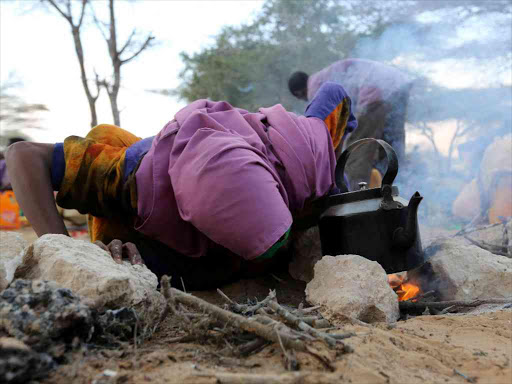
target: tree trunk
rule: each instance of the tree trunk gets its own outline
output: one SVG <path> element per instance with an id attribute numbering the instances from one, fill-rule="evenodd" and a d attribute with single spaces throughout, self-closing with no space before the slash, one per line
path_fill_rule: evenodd
<path id="1" fill-rule="evenodd" d="M 121 77 L 120 73 L 122 64 L 119 57 L 119 53 L 117 49 L 117 41 L 115 20 L 114 7 L 114 0 L 109 0 L 110 22 L 110 38 L 108 42 L 109 47 L 109 51 L 113 66 L 113 82 L 112 87 L 109 91 L 109 98 L 110 100 L 112 113 L 115 125 L 120 126 L 120 114 L 117 102 L 118 93 L 119 93 Z"/>

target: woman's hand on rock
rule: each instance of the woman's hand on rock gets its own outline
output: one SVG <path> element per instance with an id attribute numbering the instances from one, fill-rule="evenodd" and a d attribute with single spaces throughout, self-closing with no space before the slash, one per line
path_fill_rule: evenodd
<path id="1" fill-rule="evenodd" d="M 121 264 L 123 257 L 129 260 L 132 265 L 144 264 L 143 260 L 135 244 L 130 242 L 127 242 L 123 244 L 121 240 L 113 239 L 107 246 L 102 242 L 98 240 L 93 243 L 98 246 L 110 254 L 112 258 L 116 263 Z"/>

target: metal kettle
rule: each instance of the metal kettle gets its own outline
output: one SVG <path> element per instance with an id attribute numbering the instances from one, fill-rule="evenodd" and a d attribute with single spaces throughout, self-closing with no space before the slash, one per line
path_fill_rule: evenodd
<path id="1" fill-rule="evenodd" d="M 387 170 L 383 178 L 381 187 L 368 189 L 363 182 L 360 190 L 328 196 L 324 202 L 326 209 L 321 215 L 318 222 L 323 255 L 330 255 L 355 254 L 377 262 L 383 267 L 388 274 L 410 270 L 423 264 L 425 260 L 420 237 L 417 218 L 417 209 L 423 197 L 416 191 L 409 202 L 398 196 L 398 188 L 392 185 L 398 171 L 398 162 L 396 154 L 392 147 L 384 141 L 367 138 L 355 142 L 346 149 L 339 158 L 335 173 L 337 186 L 341 190 L 345 190 L 344 171 L 346 162 L 351 153 L 360 146 L 376 141 L 385 151 L 388 164 Z"/>

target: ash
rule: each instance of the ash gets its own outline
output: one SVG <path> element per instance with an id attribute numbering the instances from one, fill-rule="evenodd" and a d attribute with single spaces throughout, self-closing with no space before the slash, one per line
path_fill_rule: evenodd
<path id="1" fill-rule="evenodd" d="M 0 338 L 0 381 L 3 383 L 25 383 L 31 380 L 43 378 L 56 366 L 55 362 L 49 354 L 35 352 L 22 343 L 14 339 L 6 338 Z"/>
<path id="2" fill-rule="evenodd" d="M 14 337 L 38 352 L 48 351 L 55 357 L 59 357 L 60 353 L 56 350 L 66 349 L 78 341 L 89 341 L 94 330 L 92 313 L 88 306 L 82 303 L 79 297 L 75 296 L 70 289 L 60 288 L 53 282 L 37 280 L 33 281 L 23 280 L 15 280 L 10 287 L 2 292 L 0 296 L 0 335 Z M 54 347 L 59 344 L 59 348 Z"/>
<path id="3" fill-rule="evenodd" d="M 7 290 L 0 293 L 0 382 L 13 383 L 21 383 L 43 377 L 59 363 L 65 361 L 65 352 L 81 343 L 90 340 L 94 329 L 92 311 L 84 304 L 69 289 L 59 288 L 54 282 L 42 281 L 15 280 Z"/>
<path id="4" fill-rule="evenodd" d="M 69 289 L 59 287 L 55 282 L 36 280 L 32 281 L 19 279 L 14 281 L 7 289 L 0 293 L 0 383 L 22 383 L 43 377 L 60 363 L 65 363 L 69 352 L 89 343 L 94 342 L 103 345 L 115 345 L 119 342 L 131 338 L 137 323 L 137 313 L 131 308 L 122 308 L 99 313 L 91 308 Z"/>

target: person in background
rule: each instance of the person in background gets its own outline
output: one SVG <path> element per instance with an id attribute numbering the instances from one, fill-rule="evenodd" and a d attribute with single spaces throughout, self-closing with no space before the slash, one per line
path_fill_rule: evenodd
<path id="1" fill-rule="evenodd" d="M 468 184 L 464 187 L 452 205 L 452 211 L 455 216 L 468 220 L 474 225 L 490 223 L 489 224 L 499 223 L 504 219 L 512 217 L 512 133 L 501 137 L 496 138 L 487 148 L 484 153 L 477 176 Z"/>
<path id="2" fill-rule="evenodd" d="M 393 147 L 397 154 L 399 163 L 403 162 L 405 151 L 405 123 L 407 107 L 412 81 L 408 76 L 394 67 L 373 61 L 360 59 L 348 59 L 338 61 L 323 69 L 311 75 L 299 71 L 292 74 L 288 81 L 289 90 L 295 97 L 307 101 L 312 99 L 325 82 L 334 82 L 344 86 L 352 102 L 352 109 L 358 121 L 358 129 L 346 138 L 346 146 L 360 139 L 367 138 L 383 139 Z M 346 169 L 349 176 L 351 189 L 358 189 L 359 182 L 367 182 L 371 188 L 379 186 L 386 169 L 386 161 L 380 156 L 376 145 L 366 145 L 358 149 L 358 154 L 349 158 Z"/>
<path id="3" fill-rule="evenodd" d="M 0 191 L 8 190 L 12 190 L 11 185 L 8 174 L 6 164 L 5 157 L 3 152 L 0 152 Z M 25 139 L 20 137 L 13 137 L 8 139 L 8 146 L 9 146 L 14 143 L 18 142 L 25 141 Z"/>
<path id="4" fill-rule="evenodd" d="M 144 262 L 159 278 L 165 274 L 172 276 L 171 284 L 193 290 L 215 287 L 243 276 L 268 271 L 278 263 L 277 252 L 287 241 L 293 222 L 302 219 L 312 201 L 335 192 L 335 149 L 341 145 L 345 131 L 352 131 L 358 126 L 350 108 L 350 99 L 341 85 L 325 82 L 302 116 L 287 112 L 280 104 L 251 113 L 221 101 L 198 100 L 185 107 L 154 137 L 142 139 L 116 126 L 102 125 L 93 128 L 85 138 L 71 136 L 56 144 L 30 143 L 16 143 L 8 149 L 6 157 L 13 187 L 20 204 L 38 236 L 46 234 L 68 234 L 54 203 L 54 191 L 58 191 L 56 201 L 59 206 L 89 214 L 89 229 L 91 240 L 110 253 L 115 261 L 121 262 L 123 256 L 135 264 Z"/>
<path id="5" fill-rule="evenodd" d="M 12 189 L 11 187 L 11 183 L 9 180 L 9 176 L 7 172 L 7 166 L 5 160 L 5 156 L 3 152 L 0 152 L 0 191 L 3 191 Z M 25 139 L 21 137 L 10 137 L 7 143 L 7 146 L 21 141 L 25 141 Z"/>

